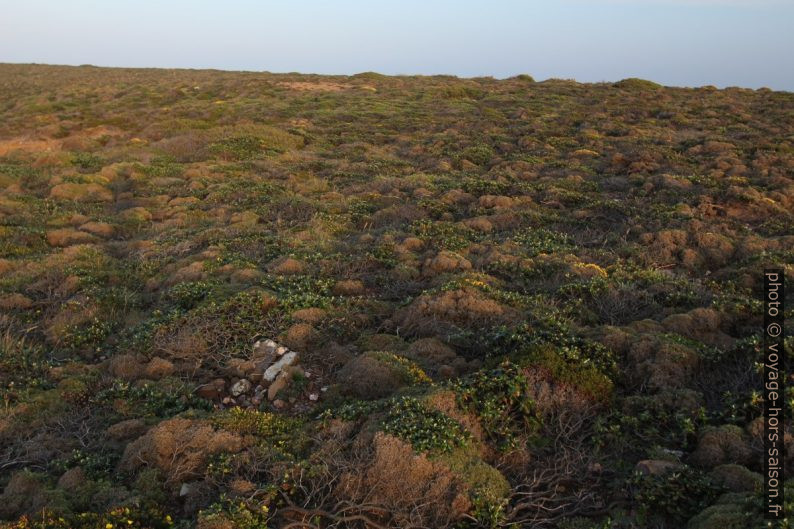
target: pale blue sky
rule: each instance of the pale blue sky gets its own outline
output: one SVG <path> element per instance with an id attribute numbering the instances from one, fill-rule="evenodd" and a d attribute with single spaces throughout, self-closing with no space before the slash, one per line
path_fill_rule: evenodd
<path id="1" fill-rule="evenodd" d="M 539 80 L 551 77 L 572 78 L 582 81 L 612 81 L 627 77 L 642 77 L 669 85 L 698 86 L 703 85 L 759 87 L 794 90 L 794 0 L 493 0 L 476 2 L 465 0 L 343 0 L 335 1 L 301 0 L 0 0 L 0 62 L 26 62 L 115 66 L 185 67 L 260 71 L 351 74 L 368 70 L 389 74 L 451 74 L 468 77 L 482 75 L 504 77 L 527 72 Z"/>

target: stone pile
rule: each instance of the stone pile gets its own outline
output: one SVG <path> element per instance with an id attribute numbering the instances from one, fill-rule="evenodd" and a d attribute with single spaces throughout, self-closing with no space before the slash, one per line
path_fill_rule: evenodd
<path id="1" fill-rule="evenodd" d="M 277 398 L 279 392 L 288 387 L 293 378 L 297 376 L 310 377 L 310 373 L 303 370 L 298 364 L 300 354 L 270 339 L 261 339 L 254 343 L 250 359 L 233 358 L 228 361 L 223 371 L 224 377 L 219 377 L 199 387 L 195 393 L 202 398 L 219 402 L 222 407 L 233 406 L 256 408 L 266 399 L 277 408 L 283 407 L 286 403 Z M 310 400 L 316 401 L 317 397 L 312 393 Z"/>

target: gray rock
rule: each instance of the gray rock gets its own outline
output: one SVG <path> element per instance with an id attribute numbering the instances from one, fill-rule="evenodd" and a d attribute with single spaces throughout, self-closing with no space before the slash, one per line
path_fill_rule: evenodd
<path id="1" fill-rule="evenodd" d="M 664 460 L 643 460 L 637 463 L 635 469 L 645 475 L 663 475 L 671 471 L 681 468 L 683 465 L 680 463 Z"/>

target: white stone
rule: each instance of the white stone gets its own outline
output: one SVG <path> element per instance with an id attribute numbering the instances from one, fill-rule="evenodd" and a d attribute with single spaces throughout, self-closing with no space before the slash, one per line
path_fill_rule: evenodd
<path id="1" fill-rule="evenodd" d="M 254 349 L 255 353 L 268 354 L 273 354 L 279 347 L 278 343 L 271 339 L 267 339 L 263 340 L 258 340 L 254 345 Z"/>
<path id="2" fill-rule="evenodd" d="M 263 378 L 269 382 L 272 382 L 281 371 L 285 367 L 292 365 L 297 359 L 298 353 L 291 351 L 282 356 L 279 360 L 268 368 L 264 373 Z"/>
<path id="3" fill-rule="evenodd" d="M 252 386 L 251 382 L 246 379 L 241 379 L 230 388 L 230 392 L 232 396 L 237 397 L 243 394 L 248 392 Z"/>

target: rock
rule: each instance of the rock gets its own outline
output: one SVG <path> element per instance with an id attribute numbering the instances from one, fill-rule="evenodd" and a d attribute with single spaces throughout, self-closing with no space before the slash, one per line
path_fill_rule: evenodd
<path id="1" fill-rule="evenodd" d="M 682 467 L 683 465 L 680 463 L 664 460 L 643 460 L 637 463 L 635 469 L 645 475 L 663 475 L 671 471 Z"/>
<path id="2" fill-rule="evenodd" d="M 309 400 L 312 401 L 318 401 L 319 399 L 319 394 L 315 393 L 311 393 L 309 396 Z"/>
<path id="3" fill-rule="evenodd" d="M 248 392 L 252 388 L 252 384 L 249 380 L 245 379 L 241 379 L 231 387 L 230 392 L 233 397 L 237 397 Z"/>
<path id="4" fill-rule="evenodd" d="M 239 378 L 247 378 L 248 375 L 256 370 L 257 364 L 252 360 L 245 360 L 237 358 L 233 358 L 228 361 L 224 371 L 227 376 Z"/>
<path id="5" fill-rule="evenodd" d="M 263 340 L 259 340 L 254 344 L 253 349 L 254 356 L 263 356 L 274 355 L 279 345 L 278 343 L 271 339 L 267 339 Z"/>
<path id="6" fill-rule="evenodd" d="M 286 371 L 282 371 L 282 372 L 274 381 L 268 388 L 268 400 L 273 401 L 277 395 L 280 391 L 288 386 L 290 378 Z"/>
<path id="7" fill-rule="evenodd" d="M 181 487 L 179 492 L 179 496 L 182 497 L 189 495 L 193 488 L 191 484 L 187 483 L 183 483 Z"/>
<path id="8" fill-rule="evenodd" d="M 196 394 L 200 397 L 210 400 L 214 400 L 221 397 L 225 389 L 226 383 L 224 379 L 215 379 L 215 380 L 207 384 L 201 386 L 196 390 Z"/>
<path id="9" fill-rule="evenodd" d="M 273 401 L 273 406 L 277 409 L 282 409 L 286 406 L 286 402 L 280 399 L 275 399 L 277 400 Z"/>
<path id="10" fill-rule="evenodd" d="M 264 373 L 263 377 L 266 381 L 270 382 L 274 381 L 283 368 L 292 365 L 297 361 L 298 353 L 291 351 L 282 356 L 279 360 L 268 368 Z"/>

